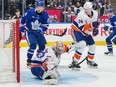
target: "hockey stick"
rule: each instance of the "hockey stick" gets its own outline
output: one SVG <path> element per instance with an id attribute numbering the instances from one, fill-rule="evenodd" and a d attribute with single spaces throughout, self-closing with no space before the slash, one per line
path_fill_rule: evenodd
<path id="1" fill-rule="evenodd" d="M 84 59 L 80 61 L 77 65 L 79 65 L 84 62 L 87 58 L 86 56 Z"/>
<path id="2" fill-rule="evenodd" d="M 61 37 L 65 35 L 67 31 L 67 28 L 66 28 L 63 33 L 59 35 L 60 34 L 48 34 L 49 35 L 57 36 Z M 37 31 L 25 29 L 26 31 L 31 32 L 35 32 Z M 48 33 L 44 32 L 40 32 L 43 34 L 47 34 Z"/>
<path id="3" fill-rule="evenodd" d="M 87 57 L 84 58 L 84 59 L 80 61 L 77 65 L 78 66 L 84 62 L 85 61 Z M 67 67 L 72 68 L 73 66 L 71 64 Z"/>
<path id="4" fill-rule="evenodd" d="M 58 69 L 66 69 L 73 68 L 65 65 L 60 65 L 59 64 Z M 84 59 L 80 61 L 77 65 L 79 65 L 83 63 L 86 59 L 87 57 L 84 58 Z"/>

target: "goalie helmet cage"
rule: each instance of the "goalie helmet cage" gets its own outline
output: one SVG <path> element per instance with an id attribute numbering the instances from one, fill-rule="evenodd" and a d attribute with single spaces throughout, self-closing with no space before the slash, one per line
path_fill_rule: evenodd
<path id="1" fill-rule="evenodd" d="M 0 30 L 1 28 L 0 33 L 1 31 L 0 36 L 0 54 L 1 58 L 0 59 L 1 59 L 0 62 L 1 60 L 0 65 L 0 82 L 20 82 L 20 55 L 19 40 L 19 21 L 18 19 L 16 20 L 0 20 Z M 10 39 L 9 41 L 7 40 Z"/>

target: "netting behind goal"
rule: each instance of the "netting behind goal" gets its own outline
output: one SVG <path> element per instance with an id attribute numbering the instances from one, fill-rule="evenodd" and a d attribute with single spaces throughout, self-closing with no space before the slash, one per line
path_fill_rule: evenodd
<path id="1" fill-rule="evenodd" d="M 19 20 L 0 20 L 0 82 L 12 82 L 12 81 L 16 82 L 20 82 L 20 61 L 19 57 L 20 59 L 19 44 Z"/>

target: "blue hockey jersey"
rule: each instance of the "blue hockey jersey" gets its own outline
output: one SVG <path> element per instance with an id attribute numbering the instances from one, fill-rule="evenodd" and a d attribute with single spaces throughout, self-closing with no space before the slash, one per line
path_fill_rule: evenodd
<path id="1" fill-rule="evenodd" d="M 110 18 L 110 22 L 112 26 L 112 31 L 115 32 L 116 32 L 116 15 L 114 15 L 114 16 Z"/>
<path id="2" fill-rule="evenodd" d="M 21 23 L 20 28 L 21 33 L 22 31 L 23 33 L 24 29 L 33 30 L 37 30 L 41 28 L 42 31 L 46 31 L 48 27 L 49 19 L 48 13 L 44 11 L 41 13 L 37 13 L 37 12 L 35 8 L 32 8 L 30 9 L 23 15 L 21 19 L 21 21 L 20 25 Z"/>

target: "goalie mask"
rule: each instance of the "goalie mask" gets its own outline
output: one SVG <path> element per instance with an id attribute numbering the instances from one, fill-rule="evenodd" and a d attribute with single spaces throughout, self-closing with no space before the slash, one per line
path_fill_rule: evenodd
<path id="1" fill-rule="evenodd" d="M 59 41 L 55 42 L 55 43 L 52 47 L 54 51 L 58 54 L 62 54 L 64 51 L 64 46 L 62 42 L 60 41 Z"/>

